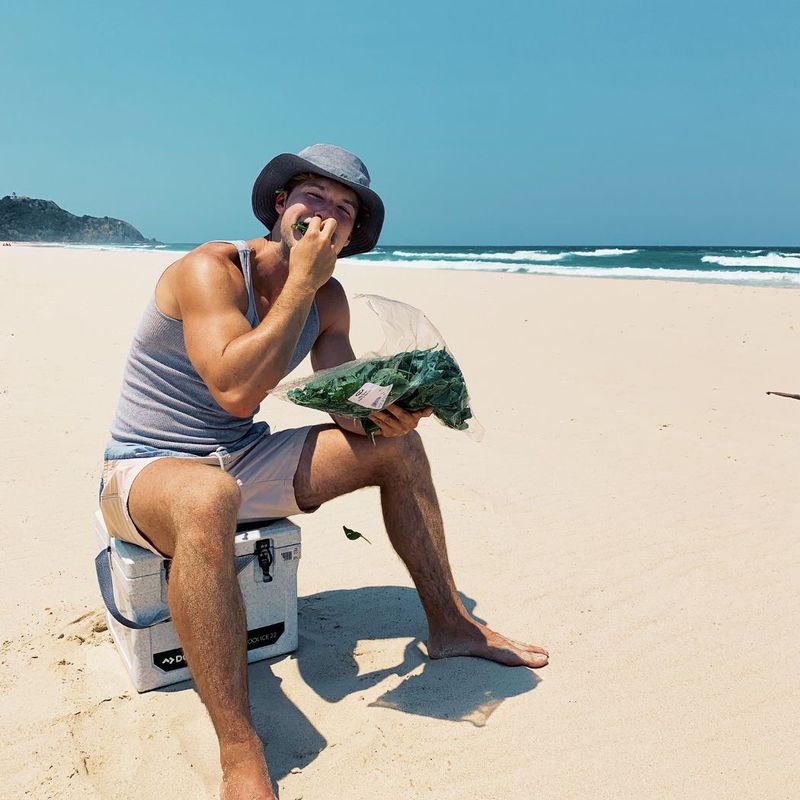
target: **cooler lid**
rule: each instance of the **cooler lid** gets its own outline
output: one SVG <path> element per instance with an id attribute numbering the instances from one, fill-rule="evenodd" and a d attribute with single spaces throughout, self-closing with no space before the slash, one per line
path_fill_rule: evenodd
<path id="1" fill-rule="evenodd" d="M 100 548 L 105 549 L 111 547 L 112 560 L 119 571 L 127 578 L 137 578 L 161 572 L 163 559 L 150 551 L 116 538 L 109 536 L 101 513 L 98 509 L 95 515 L 95 524 L 97 541 Z"/>
<path id="2" fill-rule="evenodd" d="M 162 571 L 164 559 L 160 556 L 148 550 L 116 538 L 112 538 L 111 545 L 112 559 L 121 573 L 128 578 L 139 578 L 149 575 L 157 574 Z"/>
<path id="3" fill-rule="evenodd" d="M 299 526 L 286 519 L 278 519 L 267 522 L 258 522 L 257 527 L 244 530 L 236 534 L 235 547 L 235 554 L 239 556 L 253 553 L 255 546 L 255 542 L 264 539 L 271 539 L 275 549 L 299 544 L 301 540 L 301 532 Z M 248 523 L 240 523 L 241 526 Z"/>
<path id="4" fill-rule="evenodd" d="M 301 540 L 300 527 L 286 519 L 279 519 L 267 522 L 258 522 L 256 527 L 237 532 L 235 539 L 235 556 L 253 554 L 257 540 L 272 539 L 272 546 L 276 549 L 298 545 Z M 163 559 L 153 552 L 116 538 L 110 538 L 113 559 L 116 567 L 123 576 L 132 579 L 161 573 L 163 569 Z M 104 532 L 105 528 L 100 517 L 98 525 L 98 541 L 102 541 L 100 534 L 100 528 Z"/>

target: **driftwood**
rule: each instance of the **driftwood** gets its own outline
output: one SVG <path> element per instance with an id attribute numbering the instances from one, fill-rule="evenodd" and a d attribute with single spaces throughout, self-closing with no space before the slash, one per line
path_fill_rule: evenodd
<path id="1" fill-rule="evenodd" d="M 767 391 L 766 394 L 769 395 L 774 395 L 793 399 L 800 400 L 800 394 L 785 393 L 783 392 Z"/>

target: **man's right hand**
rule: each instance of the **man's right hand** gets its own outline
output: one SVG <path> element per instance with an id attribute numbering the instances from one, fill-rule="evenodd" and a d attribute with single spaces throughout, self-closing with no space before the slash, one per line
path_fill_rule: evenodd
<path id="1" fill-rule="evenodd" d="M 334 218 L 321 219 L 315 215 L 309 222 L 307 230 L 300 241 L 291 250 L 289 260 L 289 277 L 310 285 L 315 291 L 325 284 L 333 274 L 337 255 L 334 243 L 334 236 L 337 224 Z"/>

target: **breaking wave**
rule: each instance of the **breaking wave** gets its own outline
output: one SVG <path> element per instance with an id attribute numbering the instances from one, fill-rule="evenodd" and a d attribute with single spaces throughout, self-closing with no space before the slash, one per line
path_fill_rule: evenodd
<path id="1" fill-rule="evenodd" d="M 570 251 L 569 255 L 585 257 L 599 257 L 634 254 L 640 251 L 637 249 L 601 248 L 590 251 Z"/>
<path id="2" fill-rule="evenodd" d="M 603 257 L 627 255 L 638 253 L 639 249 L 603 248 L 589 250 L 567 250 L 559 252 L 553 252 L 537 250 L 519 250 L 511 252 L 479 252 L 450 250 L 442 252 L 426 251 L 393 250 L 391 256 L 408 259 L 439 259 L 449 261 L 466 261 L 529 262 L 538 263 L 560 261 L 569 257 Z"/>
<path id="3" fill-rule="evenodd" d="M 424 258 L 381 260 L 362 256 L 353 260 L 346 259 L 349 263 L 360 266 L 395 268 L 407 268 L 421 270 L 452 270 L 476 272 L 497 272 L 541 275 L 605 278 L 623 278 L 661 280 L 800 287 L 800 272 L 772 272 L 765 270 L 741 271 L 741 270 L 674 268 L 651 266 L 628 267 L 624 266 L 573 266 L 551 263 L 515 263 L 495 261 L 452 259 L 446 261 Z"/>
<path id="4" fill-rule="evenodd" d="M 800 255 L 796 254 L 789 255 L 776 252 L 771 252 L 766 255 L 758 255 L 738 257 L 734 256 L 703 256 L 700 260 L 704 263 L 710 263 L 726 267 L 762 267 L 783 269 L 800 268 Z"/>
<path id="5" fill-rule="evenodd" d="M 522 250 L 511 252 L 469 252 L 453 251 L 445 252 L 427 251 L 421 252 L 401 250 L 393 250 L 392 255 L 400 258 L 421 260 L 439 259 L 449 261 L 508 261 L 512 262 L 521 261 L 554 261 L 562 259 L 570 253 L 551 253 L 528 250 Z"/>

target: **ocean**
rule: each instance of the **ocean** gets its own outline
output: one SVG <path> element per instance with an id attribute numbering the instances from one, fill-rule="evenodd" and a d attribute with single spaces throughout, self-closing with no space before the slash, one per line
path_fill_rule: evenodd
<path id="1" fill-rule="evenodd" d="M 506 272 L 534 275 L 550 275 L 715 282 L 800 287 L 800 247 L 786 248 L 670 247 L 622 246 L 577 247 L 573 246 L 485 247 L 398 247 L 378 247 L 371 253 L 351 259 L 360 263 L 394 267 Z"/>
<path id="2" fill-rule="evenodd" d="M 549 275 L 691 281 L 789 287 L 800 287 L 800 247 L 728 247 L 578 246 L 520 246 L 514 247 L 426 246 L 379 246 L 371 253 L 349 258 L 348 262 L 362 265 L 414 269 L 440 269 L 470 271 L 505 272 L 532 275 Z M 177 252 L 192 249 L 197 243 L 130 246 L 121 249 L 160 249 Z M 89 247 L 109 250 L 108 246 L 95 245 Z"/>

